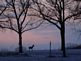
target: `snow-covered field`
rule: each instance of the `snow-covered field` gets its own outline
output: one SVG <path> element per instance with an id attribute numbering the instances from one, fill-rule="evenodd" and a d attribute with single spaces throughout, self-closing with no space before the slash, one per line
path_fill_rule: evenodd
<path id="1" fill-rule="evenodd" d="M 52 56 L 54 57 L 48 57 L 49 55 L 49 51 L 44 51 L 46 50 L 39 51 L 27 52 L 29 55 L 30 56 L 3 56 L 5 57 L 1 56 L 0 57 L 0 61 L 81 61 L 81 49 L 71 49 L 66 51 L 67 55 L 67 57 L 62 57 L 62 52 L 61 51 L 53 50 L 52 52 Z"/>

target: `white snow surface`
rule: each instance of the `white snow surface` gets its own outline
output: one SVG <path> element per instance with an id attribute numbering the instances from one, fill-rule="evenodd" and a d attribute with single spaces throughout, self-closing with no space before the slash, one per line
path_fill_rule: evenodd
<path id="1" fill-rule="evenodd" d="M 53 57 L 48 57 L 49 55 L 49 51 L 45 50 L 39 50 L 27 52 L 29 55 L 30 56 L 0 56 L 0 61 L 81 61 L 81 49 L 69 49 L 67 50 L 66 51 L 67 57 L 63 57 L 62 55 L 62 51 L 58 50 L 52 50 L 52 52 L 51 52 Z"/>

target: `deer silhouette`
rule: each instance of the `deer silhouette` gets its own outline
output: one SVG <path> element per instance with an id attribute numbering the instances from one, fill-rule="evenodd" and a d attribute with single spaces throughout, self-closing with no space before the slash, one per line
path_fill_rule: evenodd
<path id="1" fill-rule="evenodd" d="M 33 50 L 34 44 L 33 45 L 28 47 L 30 52 L 31 49 L 32 50 Z"/>

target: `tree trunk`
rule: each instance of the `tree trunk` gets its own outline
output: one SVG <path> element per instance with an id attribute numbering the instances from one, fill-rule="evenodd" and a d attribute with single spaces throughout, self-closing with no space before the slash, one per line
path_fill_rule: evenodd
<path id="1" fill-rule="evenodd" d="M 65 22 L 61 23 L 61 28 L 60 32 L 61 36 L 61 48 L 63 52 L 63 56 L 66 57 L 65 45 L 65 23 L 63 23 Z"/>
<path id="2" fill-rule="evenodd" d="M 19 53 L 23 53 L 22 42 L 22 34 L 23 33 L 19 32 Z"/>

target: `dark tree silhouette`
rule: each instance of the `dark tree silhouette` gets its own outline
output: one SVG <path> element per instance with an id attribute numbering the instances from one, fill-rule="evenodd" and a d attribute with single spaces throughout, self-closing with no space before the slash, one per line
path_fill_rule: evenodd
<path id="1" fill-rule="evenodd" d="M 74 30 L 76 31 L 76 34 L 78 34 L 78 40 L 81 36 L 81 14 L 80 14 L 74 17 L 74 19 L 75 21 L 73 23 L 75 27 L 74 26 Z M 75 1 L 77 5 L 75 10 L 72 10 L 73 14 L 75 12 L 80 12 L 81 10 L 81 0 L 75 0 Z M 81 46 L 75 46 L 77 47 L 73 47 L 76 48 L 80 48 Z"/>
<path id="2" fill-rule="evenodd" d="M 23 53 L 22 42 L 22 34 L 27 31 L 38 28 L 42 23 L 44 21 L 39 21 L 42 19 L 35 19 L 37 18 L 32 16 L 30 17 L 29 18 L 28 13 L 31 12 L 27 10 L 31 10 L 30 7 L 30 3 L 31 5 L 30 0 L 5 0 L 6 5 L 7 3 L 7 8 L 3 15 L 4 15 L 6 19 L 8 22 L 8 23 L 1 24 L 3 28 L 12 30 L 16 32 L 18 34 L 19 38 L 19 53 Z"/>
<path id="3" fill-rule="evenodd" d="M 72 13 L 72 6 L 73 6 L 75 1 L 73 0 L 46 0 L 42 1 L 38 0 L 33 0 L 34 4 L 32 6 L 33 10 L 34 10 L 38 13 L 31 14 L 31 15 L 40 17 L 41 18 L 42 18 L 50 23 L 54 25 L 60 30 L 61 40 L 61 50 L 63 50 L 63 56 L 65 57 L 66 56 L 65 45 L 65 23 L 79 14 L 81 14 L 81 11 Z M 74 6 L 73 8 L 75 8 Z"/>
<path id="4" fill-rule="evenodd" d="M 3 13 L 6 9 L 7 8 L 4 4 L 0 4 L 0 17 L 1 15 L 0 19 L 3 19 L 1 18 Z M 4 21 L 0 20 L 0 23 L 8 22 L 6 21 Z M 2 28 L 1 24 L 0 27 Z M 0 3 L 2 3 L 1 1 Z"/>

